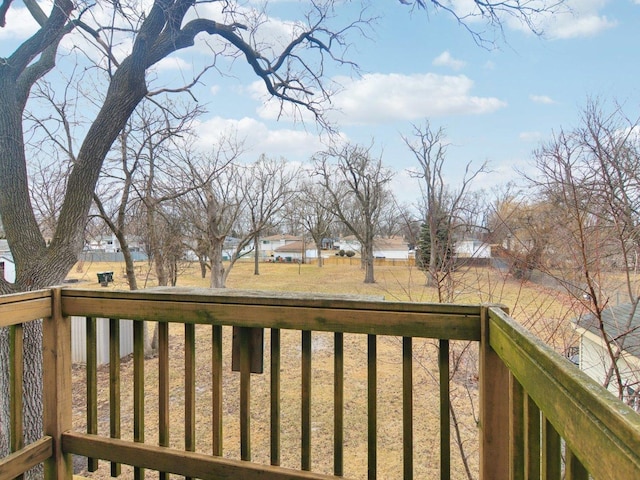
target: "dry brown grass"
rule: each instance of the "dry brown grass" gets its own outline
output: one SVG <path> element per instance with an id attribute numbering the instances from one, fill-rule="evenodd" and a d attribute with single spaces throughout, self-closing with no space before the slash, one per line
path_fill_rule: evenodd
<path id="1" fill-rule="evenodd" d="M 280 264 L 260 264 L 260 275 L 253 275 L 253 264 L 238 264 L 228 279 L 228 287 L 242 289 L 338 293 L 384 296 L 388 300 L 433 301 L 436 293 L 424 285 L 424 277 L 418 269 L 405 267 L 377 267 L 375 284 L 362 284 L 363 273 L 358 266 L 331 265 L 320 268 L 314 265 Z M 459 274 L 456 302 L 467 303 L 488 302 L 509 304 L 516 316 L 529 319 L 526 323 L 544 336 L 567 337 L 566 319 L 569 314 L 569 302 L 556 292 L 513 281 L 490 269 L 479 269 Z M 392 337 L 380 337 L 378 347 L 378 479 L 402 478 L 401 339 Z M 439 443 L 437 351 L 435 340 L 414 340 L 414 412 L 415 478 L 437 478 L 439 469 Z M 345 342 L 346 397 L 345 402 L 345 476 L 353 478 L 366 478 L 366 336 L 346 335 Z M 313 333 L 313 417 L 312 459 L 313 471 L 332 473 L 333 338 L 330 334 Z M 288 331 L 282 334 L 282 466 L 299 468 L 300 441 L 300 333 Z M 197 451 L 208 453 L 211 447 L 210 329 L 200 325 L 197 329 Z M 473 369 L 466 369 L 454 377 L 451 396 L 472 468 L 477 471 L 477 431 L 471 400 L 477 405 L 477 392 Z M 225 332 L 223 351 L 224 367 L 224 457 L 239 459 L 239 374 L 231 372 L 230 332 Z M 269 463 L 269 378 L 267 374 L 252 376 L 252 461 Z M 170 331 L 171 359 L 171 443 L 178 448 L 183 446 L 184 393 L 181 325 L 172 325 Z M 157 444 L 157 359 L 148 359 L 145 366 L 147 400 L 145 405 L 146 443 Z M 113 288 L 128 288 L 120 264 L 86 264 L 70 273 L 70 277 L 80 279 L 78 286 L 99 288 L 95 273 L 99 271 L 115 271 Z M 122 429 L 124 438 L 132 438 L 132 362 L 124 362 L 123 367 Z M 74 369 L 75 390 L 74 395 L 76 428 L 83 429 L 84 371 L 77 365 Z M 108 436 L 108 373 L 103 369 L 100 373 L 101 394 L 99 398 L 100 433 Z M 185 271 L 177 283 L 183 286 L 207 286 L 209 280 L 200 278 L 194 265 Z M 465 478 L 457 447 L 452 444 L 453 478 Z M 149 287 L 154 285 L 153 275 L 147 275 L 146 263 L 137 268 Z M 108 465 L 103 461 L 100 470 L 94 474 L 82 474 L 96 478 L 108 478 Z M 451 351 L 459 352 L 464 345 L 454 344 Z M 124 478 L 131 478 L 131 471 L 123 467 Z M 269 334 L 265 337 L 265 352 L 269 351 Z M 269 373 L 268 354 L 264 370 Z M 473 349 L 470 355 L 472 363 L 475 356 Z M 556 341 L 560 346 L 569 340 Z"/>

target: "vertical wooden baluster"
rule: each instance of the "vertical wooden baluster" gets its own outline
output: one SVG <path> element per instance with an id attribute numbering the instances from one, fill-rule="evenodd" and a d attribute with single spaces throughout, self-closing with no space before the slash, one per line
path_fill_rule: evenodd
<path id="1" fill-rule="evenodd" d="M 302 331 L 302 354 L 301 377 L 301 469 L 308 471 L 311 469 L 311 390 L 312 386 L 311 379 L 311 341 L 312 343 L 311 331 Z"/>
<path id="2" fill-rule="evenodd" d="M 222 437 L 222 414 L 223 410 L 222 405 L 223 400 L 222 383 L 222 326 L 214 325 L 212 328 L 212 454 L 216 456 L 222 456 L 223 452 Z"/>
<path id="3" fill-rule="evenodd" d="M 134 371 L 133 375 L 134 413 L 134 426 L 133 430 L 134 442 L 144 443 L 144 365 L 145 361 L 144 348 L 144 321 L 133 321 L 133 357 Z M 135 480 L 143 480 L 145 475 L 144 469 L 137 467 L 134 470 L 134 476 Z"/>
<path id="4" fill-rule="evenodd" d="M 246 327 L 239 328 L 240 342 L 240 411 L 241 459 L 247 461 L 251 461 L 251 443 L 250 420 L 250 382 L 251 378 L 250 339 L 250 329 Z"/>
<path id="5" fill-rule="evenodd" d="M 525 467 L 525 451 L 524 410 L 524 390 L 515 377 L 509 374 L 510 398 L 510 460 L 511 480 L 520 480 L 524 479 Z"/>
<path id="6" fill-rule="evenodd" d="M 343 476 L 344 472 L 344 376 L 344 336 L 342 332 L 335 332 L 334 337 L 334 435 L 334 475 L 339 476 Z"/>
<path id="7" fill-rule="evenodd" d="M 110 434 L 111 438 L 120 438 L 121 434 L 121 419 L 120 396 L 120 345 L 119 341 L 120 333 L 120 320 L 111 318 L 109 321 L 109 355 L 110 365 L 109 369 L 110 387 Z M 120 464 L 111 462 L 111 476 L 115 477 L 119 476 L 121 472 L 121 468 Z"/>
<path id="8" fill-rule="evenodd" d="M 565 477 L 565 480 L 589 480 L 589 475 L 587 471 L 583 465 L 570 448 L 567 445 L 566 450 Z"/>
<path id="9" fill-rule="evenodd" d="M 72 371 L 71 318 L 62 315 L 61 288 L 52 288 L 52 316 L 42 320 L 42 350 L 43 372 L 42 378 L 43 410 L 43 433 L 53 438 L 53 453 L 44 463 L 44 479 L 71 479 L 73 474 L 73 463 L 71 454 L 65 453 L 62 447 L 62 434 L 73 428 L 72 399 Z"/>
<path id="10" fill-rule="evenodd" d="M 10 451 L 15 452 L 24 448 L 23 415 L 23 388 L 24 366 L 23 354 L 24 350 L 23 343 L 24 340 L 22 324 L 9 326 L 10 360 L 9 370 L 10 382 Z M 20 475 L 17 479 L 21 480 L 24 475 Z"/>
<path id="11" fill-rule="evenodd" d="M 270 363 L 271 367 L 270 386 L 270 432 L 271 436 L 270 443 L 270 455 L 271 465 L 279 466 L 281 461 L 280 456 L 280 434 L 281 430 L 280 421 L 281 408 L 280 395 L 280 379 L 281 357 L 280 342 L 281 338 L 279 329 L 271 329 L 271 348 Z"/>
<path id="12" fill-rule="evenodd" d="M 479 478 L 483 480 L 509 479 L 509 370 L 490 345 L 489 319 L 489 307 L 481 307 L 481 334 L 479 350 L 479 398 L 480 402 L 479 411 L 480 447 L 480 471 Z"/>
<path id="13" fill-rule="evenodd" d="M 184 382 L 185 396 L 185 440 L 185 451 L 195 451 L 195 373 L 196 369 L 195 360 L 195 324 L 184 324 L 185 346 L 185 378 Z"/>
<path id="14" fill-rule="evenodd" d="M 440 411 L 440 441 L 441 445 L 440 458 L 440 476 L 442 480 L 449 480 L 451 476 L 450 457 L 451 440 L 450 435 L 450 387 L 449 389 L 450 378 L 449 341 L 440 339 L 439 342 L 439 357 L 438 355 L 439 371 Z"/>
<path id="15" fill-rule="evenodd" d="M 170 435 L 169 384 L 169 324 L 165 322 L 159 322 L 157 326 L 158 330 L 158 404 L 159 438 L 158 440 L 159 446 L 168 447 L 170 444 Z M 165 472 L 160 472 L 159 476 L 161 480 L 168 480 L 171 476 Z"/>
<path id="16" fill-rule="evenodd" d="M 87 434 L 98 434 L 97 388 L 97 323 L 95 317 L 86 317 L 85 321 L 86 325 L 86 404 L 87 426 Z M 88 472 L 95 472 L 98 468 L 99 464 L 98 459 L 94 458 L 88 458 Z"/>
<path id="17" fill-rule="evenodd" d="M 541 470 L 540 467 L 541 456 L 540 439 L 540 410 L 532 399 L 527 395 L 525 395 L 526 431 L 526 449 L 525 464 L 526 478 L 531 479 L 539 479 Z"/>
<path id="18" fill-rule="evenodd" d="M 403 365 L 403 465 L 404 479 L 409 480 L 413 479 L 413 379 L 412 356 L 412 337 L 403 337 L 403 349 L 402 353 Z"/>
<path id="19" fill-rule="evenodd" d="M 548 420 L 543 417 L 542 426 L 542 479 L 547 480 L 561 480 L 561 441 L 560 436 Z"/>
<path id="20" fill-rule="evenodd" d="M 367 375 L 368 379 L 368 480 L 374 480 L 377 478 L 377 340 L 375 335 L 368 335 L 367 339 L 368 343 Z"/>

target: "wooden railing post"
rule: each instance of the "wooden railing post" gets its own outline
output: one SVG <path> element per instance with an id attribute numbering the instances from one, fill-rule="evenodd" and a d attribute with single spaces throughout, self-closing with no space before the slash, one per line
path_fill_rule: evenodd
<path id="1" fill-rule="evenodd" d="M 490 345 L 489 312 L 489 307 L 483 306 L 481 310 L 481 335 L 479 351 L 480 437 L 480 480 L 508 480 L 509 474 L 509 370 Z"/>
<path id="2" fill-rule="evenodd" d="M 53 454 L 45 463 L 45 478 L 52 480 L 71 480 L 73 472 L 72 459 L 70 454 L 65 454 L 62 449 L 62 433 L 72 428 L 72 398 L 71 317 L 62 317 L 61 302 L 61 288 L 53 288 L 52 293 L 52 316 L 43 320 L 43 420 L 44 434 L 53 437 Z"/>

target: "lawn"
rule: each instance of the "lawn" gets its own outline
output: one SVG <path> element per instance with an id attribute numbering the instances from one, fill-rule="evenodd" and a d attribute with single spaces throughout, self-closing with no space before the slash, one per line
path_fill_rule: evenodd
<path id="1" fill-rule="evenodd" d="M 253 263 L 236 264 L 226 284 L 231 289 L 314 292 L 366 295 L 406 301 L 435 301 L 435 291 L 425 286 L 425 276 L 416 268 L 380 265 L 376 270 L 376 284 L 365 285 L 358 261 L 350 265 L 336 265 L 260 264 L 260 275 L 253 275 Z M 567 320 L 572 315 L 571 302 L 556 291 L 513 280 L 492 269 L 482 268 L 456 273 L 455 301 L 459 303 L 503 303 L 527 326 L 560 349 L 574 341 Z M 393 337 L 379 337 L 378 345 L 378 479 L 402 478 L 401 339 Z M 439 445 L 437 343 L 430 340 L 416 340 L 414 344 L 414 384 L 418 393 L 414 398 L 415 439 L 415 478 L 434 478 L 438 476 Z M 367 340 L 365 336 L 347 335 L 345 341 L 346 396 L 345 401 L 345 476 L 352 478 L 366 478 L 366 358 Z M 333 338 L 330 334 L 313 333 L 313 410 L 312 467 L 315 472 L 332 473 Z M 300 436 L 300 332 L 282 332 L 282 466 L 299 468 Z M 476 353 L 473 347 L 466 350 L 451 387 L 452 406 L 461 427 L 460 438 L 472 470 L 477 472 L 477 416 Z M 210 428 L 211 409 L 210 378 L 210 330 L 204 326 L 197 329 L 197 450 L 208 453 L 211 447 Z M 269 463 L 269 364 L 267 355 L 264 375 L 252 375 L 252 461 Z M 224 457 L 239 459 L 239 374 L 230 371 L 230 331 L 224 334 Z M 182 327 L 171 325 L 171 442 L 177 448 L 182 448 L 184 403 L 182 345 Z M 127 285 L 122 264 L 85 264 L 69 273 L 78 287 L 126 289 Z M 145 407 L 146 443 L 157 444 L 157 359 L 149 358 L 145 367 L 147 398 Z M 132 361 L 123 363 L 123 400 L 122 429 L 124 438 L 131 438 L 131 399 Z M 100 433 L 108 435 L 108 376 L 105 368 L 100 372 L 101 394 L 99 399 Z M 197 265 L 185 266 L 177 285 L 207 287 L 209 279 L 200 278 Z M 74 401 L 80 413 L 84 400 L 84 372 L 77 365 L 74 369 Z M 457 444 L 452 444 L 453 478 L 466 478 Z M 155 279 L 144 262 L 137 266 L 141 286 L 154 286 Z M 97 282 L 96 272 L 114 271 L 114 284 L 102 287 Z M 84 475 L 103 479 L 108 477 L 108 465 L 102 462 L 99 472 Z M 451 349 L 455 359 L 462 354 L 466 344 L 453 342 Z M 75 417 L 76 428 L 83 428 L 84 420 L 80 414 Z M 123 478 L 132 478 L 131 470 L 123 468 Z M 269 332 L 265 336 L 265 352 L 269 349 Z"/>

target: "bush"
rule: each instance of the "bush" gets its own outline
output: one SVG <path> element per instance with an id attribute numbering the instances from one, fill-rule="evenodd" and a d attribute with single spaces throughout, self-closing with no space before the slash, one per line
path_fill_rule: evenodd
<path id="1" fill-rule="evenodd" d="M 351 250 L 350 250 L 346 252 L 346 256 L 348 257 L 352 257 L 355 256 L 355 252 Z"/>
<path id="2" fill-rule="evenodd" d="M 338 255 L 342 257 L 344 257 L 346 253 L 345 250 L 341 249 L 340 251 L 339 249 Z"/>

